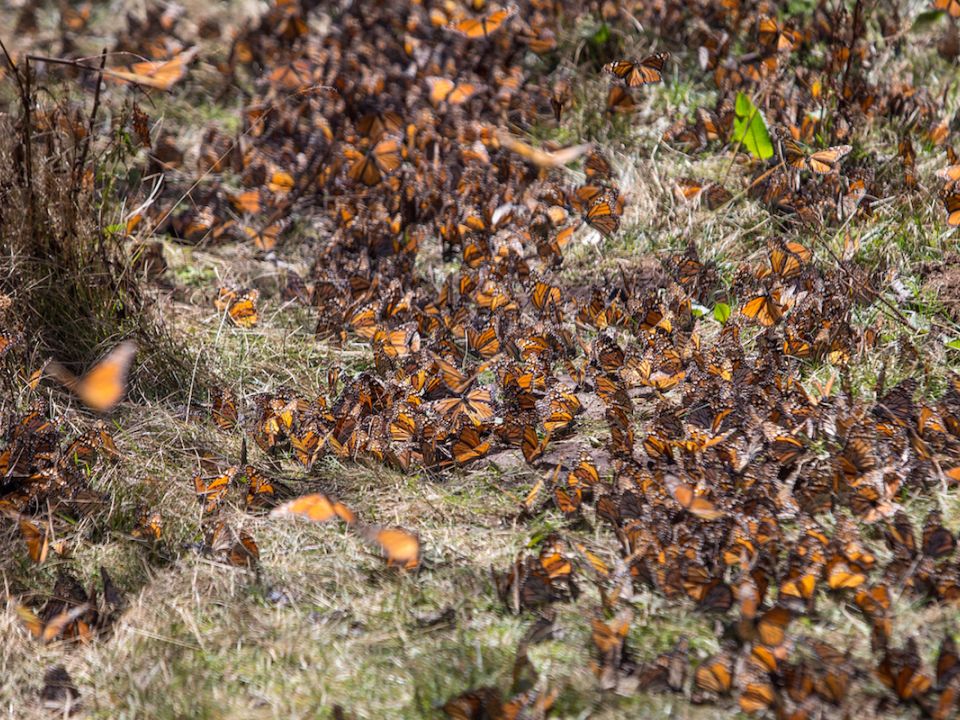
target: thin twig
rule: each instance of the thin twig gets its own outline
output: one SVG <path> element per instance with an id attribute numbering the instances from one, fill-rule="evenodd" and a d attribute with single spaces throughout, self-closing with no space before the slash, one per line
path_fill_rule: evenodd
<path id="1" fill-rule="evenodd" d="M 105 67 L 107 56 L 107 50 L 104 48 L 101 55 L 100 74 L 97 81 L 92 109 L 89 119 L 87 136 L 84 139 L 82 150 L 74 169 L 74 184 L 73 189 L 75 198 L 78 196 L 81 184 L 83 169 L 85 167 L 92 136 L 93 136 L 101 98 L 101 90 L 103 83 L 102 74 Z"/>

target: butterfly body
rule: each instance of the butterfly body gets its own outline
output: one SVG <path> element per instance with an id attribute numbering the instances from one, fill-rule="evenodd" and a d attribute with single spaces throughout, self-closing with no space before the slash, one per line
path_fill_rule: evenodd
<path id="1" fill-rule="evenodd" d="M 603 66 L 603 71 L 622 79 L 627 87 L 633 88 L 662 81 L 662 72 L 666 62 L 669 58 L 669 53 L 657 53 L 648 56 L 639 61 L 625 59 L 611 62 Z"/>

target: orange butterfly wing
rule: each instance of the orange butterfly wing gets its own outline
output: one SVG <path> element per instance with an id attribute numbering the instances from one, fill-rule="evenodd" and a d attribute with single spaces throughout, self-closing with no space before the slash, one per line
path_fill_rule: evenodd
<path id="1" fill-rule="evenodd" d="M 137 348 L 133 341 L 125 341 L 116 347 L 104 358 L 79 379 L 59 363 L 51 362 L 47 369 L 50 374 L 75 393 L 85 405 L 99 412 L 107 412 L 116 405 L 126 392 L 128 372 Z"/>

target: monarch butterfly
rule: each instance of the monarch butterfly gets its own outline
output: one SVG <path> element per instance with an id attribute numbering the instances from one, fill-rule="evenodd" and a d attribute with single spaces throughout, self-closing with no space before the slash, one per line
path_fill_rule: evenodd
<path id="1" fill-rule="evenodd" d="M 234 194 L 229 193 L 225 196 L 231 205 L 238 213 L 245 214 L 255 214 L 261 212 L 264 206 L 261 190 L 252 190 Z"/>
<path id="2" fill-rule="evenodd" d="M 580 485 L 591 488 L 599 484 L 600 480 L 599 472 L 592 458 L 585 452 L 581 452 L 578 463 L 568 476 L 568 484 L 572 486 L 575 485 Z"/>
<path id="3" fill-rule="evenodd" d="M 612 169 L 610 164 L 606 157 L 598 150 L 593 150 L 587 156 L 584 166 L 584 171 L 588 180 L 609 180 L 612 176 Z"/>
<path id="4" fill-rule="evenodd" d="M 486 367 L 486 363 L 480 365 L 472 376 L 468 376 L 461 372 L 457 367 L 447 360 L 438 356 L 434 356 L 433 361 L 433 367 L 439 374 L 444 386 L 452 392 L 459 394 L 464 392 L 473 382 L 476 378 Z"/>
<path id="5" fill-rule="evenodd" d="M 500 341 L 493 326 L 491 324 L 479 332 L 473 328 L 467 328 L 466 333 L 468 347 L 479 355 L 485 359 L 489 359 L 500 353 Z"/>
<path id="6" fill-rule="evenodd" d="M 94 608 L 88 601 L 73 607 L 69 607 L 46 621 L 42 620 L 32 611 L 24 606 L 17 606 L 17 612 L 21 621 L 33 636 L 45 643 L 55 639 L 70 629 L 70 634 L 78 636 L 83 640 L 89 639 L 91 635 L 88 625 L 80 619 Z"/>
<path id="7" fill-rule="evenodd" d="M 421 346 L 421 338 L 415 324 L 408 323 L 394 330 L 377 329 L 371 340 L 376 351 L 382 351 L 388 358 L 403 358 L 419 351 Z"/>
<path id="8" fill-rule="evenodd" d="M 554 500 L 558 509 L 566 515 L 572 515 L 578 511 L 582 504 L 582 491 L 579 487 L 567 488 L 558 485 L 554 490 Z"/>
<path id="9" fill-rule="evenodd" d="M 942 519 L 938 511 L 931 511 L 925 520 L 922 538 L 922 548 L 924 556 L 935 558 L 946 557 L 952 555 L 956 547 L 956 539 L 950 531 L 942 525 Z"/>
<path id="10" fill-rule="evenodd" d="M 404 121 L 400 114 L 389 110 L 370 113 L 361 117 L 357 124 L 357 131 L 362 135 L 375 142 L 384 134 L 401 134 L 404 129 Z"/>
<path id="11" fill-rule="evenodd" d="M 434 407 L 444 419 L 452 425 L 458 422 L 461 417 L 465 417 L 477 427 L 486 422 L 492 421 L 495 417 L 495 410 L 491 390 L 483 388 L 478 388 L 468 392 L 464 395 L 450 398 L 441 399 L 434 402 Z"/>
<path id="12" fill-rule="evenodd" d="M 402 411 L 397 413 L 396 417 L 392 420 L 389 426 L 389 433 L 391 441 L 403 443 L 412 441 L 415 438 L 418 428 L 416 417 L 414 414 Z"/>
<path id="13" fill-rule="evenodd" d="M 898 153 L 902 161 L 904 168 L 904 176 L 905 184 L 910 188 L 914 188 L 917 183 L 915 172 L 916 160 L 916 152 L 912 142 L 908 135 L 904 135 L 898 143 Z"/>
<path id="14" fill-rule="evenodd" d="M 772 270 L 783 280 L 790 280 L 799 275 L 802 268 L 812 257 L 811 251 L 798 242 L 792 241 L 781 243 L 770 241 L 769 246 L 769 262 Z"/>
<path id="15" fill-rule="evenodd" d="M 611 206 L 611 199 L 607 198 L 603 198 L 594 202 L 588 211 L 585 217 L 587 223 L 607 238 L 612 238 L 619 228 L 620 224 L 620 218 Z"/>
<path id="16" fill-rule="evenodd" d="M 573 98 L 569 78 L 564 77 L 559 79 L 553 86 L 550 101 L 556 122 L 560 123 L 563 108 L 571 102 Z"/>
<path id="17" fill-rule="evenodd" d="M 606 101 L 606 109 L 607 113 L 612 114 L 631 113 L 635 111 L 637 106 L 628 88 L 620 85 L 614 85 L 609 88 Z"/>
<path id="18" fill-rule="evenodd" d="M 188 66 L 198 52 L 199 48 L 195 47 L 184 51 L 165 61 L 146 61 L 133 64 L 127 71 L 119 70 L 105 69 L 101 71 L 107 77 L 123 82 L 127 82 L 164 91 L 168 91 L 179 81 L 185 77 Z"/>
<path id="19" fill-rule="evenodd" d="M 234 325 L 243 328 L 251 328 L 256 325 L 259 319 L 256 304 L 259 297 L 259 292 L 256 288 L 241 292 L 224 287 L 221 287 L 218 292 L 218 296 L 215 300 L 214 305 L 218 311 L 225 312 Z"/>
<path id="20" fill-rule="evenodd" d="M 945 191 L 943 197 L 944 206 L 947 212 L 947 221 L 949 226 L 954 227 L 960 226 L 960 182 L 953 182 Z"/>
<path id="21" fill-rule="evenodd" d="M 710 521 L 724 517 L 725 513 L 717 508 L 714 503 L 701 495 L 697 494 L 694 488 L 672 475 L 667 473 L 664 477 L 664 482 L 670 494 L 683 509 L 700 518 Z"/>
<path id="22" fill-rule="evenodd" d="M 241 531 L 236 542 L 234 542 L 227 552 L 226 558 L 230 565 L 238 567 L 252 567 L 256 565 L 259 560 L 260 555 L 259 548 L 252 535 L 245 531 Z"/>
<path id="23" fill-rule="evenodd" d="M 926 694 L 933 684 L 930 677 L 922 672 L 921 661 L 916 649 L 916 642 L 911 638 L 904 649 L 888 649 L 876 669 L 876 673 L 881 682 L 893 691 L 900 700 L 912 700 Z"/>
<path id="24" fill-rule="evenodd" d="M 782 465 L 790 465 L 804 452 L 804 446 L 802 442 L 796 438 L 791 436 L 777 436 L 774 440 L 770 447 L 770 451 L 773 457 Z"/>
<path id="25" fill-rule="evenodd" d="M 834 590 L 841 589 L 853 589 L 858 587 L 866 581 L 866 576 L 862 573 L 853 571 L 847 563 L 839 557 L 835 557 L 831 561 L 827 563 L 827 579 L 829 587 Z"/>
<path id="26" fill-rule="evenodd" d="M 376 528 L 365 528 L 362 532 L 364 537 L 380 546 L 386 557 L 388 566 L 396 566 L 406 570 L 413 570 L 419 566 L 421 553 L 420 544 L 417 536 L 405 530 L 397 528 L 380 529 Z"/>
<path id="27" fill-rule="evenodd" d="M 809 155 L 794 141 L 789 138 L 783 141 L 783 157 L 786 164 L 799 170 L 806 168 L 817 174 L 829 174 L 838 168 L 840 160 L 852 150 L 852 146 L 848 145 L 836 146 L 813 152 Z"/>
<path id="28" fill-rule="evenodd" d="M 349 150 L 347 156 L 354 161 L 348 172 L 350 178 L 355 182 L 361 182 L 369 187 L 376 186 L 383 180 L 383 176 L 394 171 L 399 168 L 403 161 L 401 153 L 401 144 L 398 139 L 388 136 L 375 144 L 366 154 L 362 154 L 355 150 Z"/>
<path id="29" fill-rule="evenodd" d="M 302 466 L 308 469 L 312 467 L 325 443 L 325 439 L 309 428 L 302 428 L 297 432 L 290 434 L 290 445 L 293 449 L 293 453 Z"/>
<path id="30" fill-rule="evenodd" d="M 592 638 L 594 645 L 603 657 L 609 656 L 612 652 L 621 650 L 629 632 L 630 622 L 630 616 L 629 611 L 622 611 L 609 624 L 598 618 L 591 619 Z"/>
<path id="31" fill-rule="evenodd" d="M 657 53 L 647 56 L 638 62 L 634 60 L 620 60 L 605 64 L 602 70 L 615 76 L 624 81 L 626 86 L 631 88 L 662 81 L 662 71 L 666 62 L 669 58 L 669 53 Z"/>
<path id="32" fill-rule="evenodd" d="M 107 412 L 115 407 L 126 391 L 128 373 L 138 346 L 132 341 L 125 341 L 117 346 L 85 374 L 79 378 L 58 362 L 52 362 L 47 365 L 46 371 L 67 388 L 76 394 L 85 405 L 99 412 Z"/>
<path id="33" fill-rule="evenodd" d="M 778 289 L 774 291 L 760 295 L 750 300 L 742 308 L 741 313 L 745 316 L 758 322 L 765 327 L 769 327 L 778 323 L 782 318 L 782 309 L 779 303 L 780 293 Z"/>
<path id="34" fill-rule="evenodd" d="M 275 491 L 273 485 L 262 473 L 252 466 L 247 465 L 244 472 L 248 482 L 248 488 L 245 500 L 245 507 L 248 509 L 260 507 L 269 502 L 273 496 Z"/>
<path id="35" fill-rule="evenodd" d="M 499 10 L 479 18 L 469 18 L 451 26 L 450 29 L 469 39 L 487 38 L 496 31 L 516 12 L 513 7 Z"/>
<path id="36" fill-rule="evenodd" d="M 200 502 L 204 504 L 204 513 L 211 513 L 218 508 L 228 492 L 230 484 L 238 471 L 237 467 L 233 466 L 221 475 L 205 478 L 198 474 L 194 478 L 194 484 L 196 493 Z"/>
<path id="37" fill-rule="evenodd" d="M 254 245 L 257 249 L 265 252 L 271 250 L 276 247 L 280 237 L 286 226 L 286 223 L 274 223 L 264 227 L 256 227 L 244 224 L 238 225 L 246 237 L 253 241 Z"/>
<path id="38" fill-rule="evenodd" d="M 135 527 L 131 531 L 131 536 L 135 538 L 149 538 L 155 540 L 159 540 L 162 535 L 163 520 L 160 512 L 152 512 L 145 510 L 138 516 Z"/>
<path id="39" fill-rule="evenodd" d="M 523 429 L 521 441 L 521 451 L 527 463 L 532 464 L 541 457 L 550 441 L 550 436 L 549 432 L 541 441 L 536 431 L 536 428 L 532 425 L 526 425 Z"/>
<path id="40" fill-rule="evenodd" d="M 46 531 L 39 528 L 33 523 L 27 520 L 21 519 L 19 522 L 19 528 L 26 544 L 29 556 L 32 561 L 37 564 L 41 564 L 45 562 L 49 549 L 49 535 Z"/>
<path id="41" fill-rule="evenodd" d="M 446 702 L 441 709 L 446 715 L 454 720 L 472 720 L 485 717 L 502 717 L 502 710 L 503 706 L 501 693 L 498 689 L 491 687 L 481 687 L 474 690 L 470 690 L 459 695 Z"/>
<path id="42" fill-rule="evenodd" d="M 231 390 L 224 388 L 216 388 L 212 394 L 212 417 L 216 425 L 222 429 L 228 431 L 235 428 L 238 420 L 238 412 L 236 406 L 236 398 Z"/>
<path id="43" fill-rule="evenodd" d="M 561 292 L 560 288 L 538 279 L 535 283 L 534 288 L 530 296 L 531 301 L 538 311 L 543 312 L 548 305 L 558 305 L 561 300 Z"/>
<path id="44" fill-rule="evenodd" d="M 738 701 L 740 707 L 745 713 L 752 714 L 762 712 L 769 708 L 775 702 L 775 692 L 772 684 L 768 681 L 749 682 L 741 692 Z"/>
<path id="45" fill-rule="evenodd" d="M 721 117 L 705 108 L 699 107 L 696 112 L 697 129 L 706 142 L 721 141 L 725 141 L 729 133 L 732 126 L 733 112 L 728 112 Z"/>
<path id="46" fill-rule="evenodd" d="M 0 333 L 0 357 L 2 357 L 5 353 L 21 344 L 22 344 L 23 338 L 22 334 L 4 333 Z"/>
<path id="47" fill-rule="evenodd" d="M 786 607 L 774 607 L 763 614 L 757 622 L 756 629 L 757 639 L 766 646 L 773 648 L 782 646 L 786 639 L 786 630 L 794 614 Z"/>
<path id="48" fill-rule="evenodd" d="M 779 25 L 777 21 L 767 16 L 760 16 L 757 25 L 758 38 L 761 45 L 774 49 L 778 52 L 785 52 L 793 50 L 799 45 L 800 37 L 796 32 L 786 29 Z"/>
<path id="49" fill-rule="evenodd" d="M 452 450 L 454 459 L 458 465 L 464 465 L 477 459 L 484 457 L 489 451 L 491 446 L 489 441 L 482 441 L 476 429 L 468 426 L 462 429 L 459 436 L 453 445 Z"/>
<path id="50" fill-rule="evenodd" d="M 459 82 L 441 77 L 431 76 L 426 78 L 430 93 L 430 102 L 436 107 L 443 103 L 451 105 L 462 105 L 472 98 L 483 87 L 479 84 L 466 82 Z"/>
<path id="51" fill-rule="evenodd" d="M 721 653 L 710 658 L 700 665 L 695 672 L 694 678 L 697 688 L 720 695 L 728 694 L 732 687 L 733 676 L 731 659 L 726 655 Z"/>
<path id="52" fill-rule="evenodd" d="M 314 522 L 324 522 L 337 516 L 349 525 L 353 525 L 356 521 L 356 516 L 351 510 L 338 501 L 332 499 L 321 493 L 308 494 L 287 502 L 273 509 L 270 514 L 271 517 L 301 517 Z"/>
<path id="53" fill-rule="evenodd" d="M 934 9 L 947 12 L 951 17 L 960 18 L 960 0 L 934 0 Z"/>
<path id="54" fill-rule="evenodd" d="M 937 686 L 941 688 L 945 688 L 953 678 L 960 675 L 960 655 L 959 657 L 956 643 L 952 636 L 946 635 L 941 643 L 936 664 L 936 672 Z"/>
<path id="55" fill-rule="evenodd" d="M 501 146 L 517 154 L 529 162 L 541 168 L 555 168 L 564 166 L 577 159 L 590 148 L 590 144 L 582 144 L 549 151 L 534 147 L 516 138 L 508 132 L 502 131 L 497 133 L 497 138 Z"/>
<path id="56" fill-rule="evenodd" d="M 960 180 L 960 164 L 953 164 L 936 172 L 936 177 L 949 183 L 955 181 Z M 960 7 L 960 3 L 958 3 L 958 7 Z"/>
<path id="57" fill-rule="evenodd" d="M 816 588 L 817 578 L 814 574 L 802 572 L 796 576 L 786 580 L 781 585 L 779 591 L 780 601 L 785 604 L 792 600 L 799 600 L 806 604 L 812 602 Z"/>
<path id="58" fill-rule="evenodd" d="M 687 178 L 683 178 L 676 181 L 676 195 L 684 201 L 693 202 L 700 202 L 710 210 L 715 210 L 730 201 L 733 197 L 732 193 L 718 183 L 697 181 Z"/>

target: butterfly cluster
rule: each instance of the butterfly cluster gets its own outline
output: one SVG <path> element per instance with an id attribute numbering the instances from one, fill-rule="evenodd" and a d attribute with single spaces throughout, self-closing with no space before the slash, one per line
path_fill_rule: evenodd
<path id="1" fill-rule="evenodd" d="M 943 607 L 960 602 L 958 540 L 936 507 L 914 519 L 906 510 L 960 481 L 960 379 L 937 400 L 921 395 L 917 381 L 879 378 L 866 398 L 852 388 L 851 365 L 893 332 L 897 310 L 877 310 L 885 275 L 858 262 L 853 240 L 840 257 L 818 258 L 815 229 L 857 224 L 887 195 L 924 192 L 917 152 L 946 154 L 942 191 L 947 227 L 960 225 L 959 175 L 950 120 L 927 90 L 881 72 L 878 44 L 868 42 L 859 11 L 824 1 L 805 14 L 787 14 L 784 3 L 714 0 L 692 3 L 589 3 L 586 11 L 612 25 L 623 15 L 656 32 L 662 51 L 631 56 L 608 46 L 584 62 L 606 85 L 606 119 L 641 112 L 639 98 L 685 73 L 683 50 L 691 47 L 716 101 L 674 121 L 662 141 L 693 158 L 724 154 L 748 167 L 739 189 L 720 179 L 674 178 L 672 198 L 715 214 L 748 202 L 764 207 L 772 229 L 752 238 L 753 256 L 718 267 L 695 245 L 617 270 L 570 274 L 564 260 L 576 243 L 619 238 L 631 195 L 612 155 L 590 142 L 566 147 L 531 140 L 545 121 L 563 126 L 568 108 L 583 100 L 566 67 L 555 67 L 562 24 L 584 10 L 581 3 L 528 0 L 509 5 L 475 2 L 349 3 L 335 9 L 335 21 L 316 33 L 313 3 L 279 0 L 231 36 L 218 73 L 249 86 L 236 135 L 211 127 L 193 154 L 134 114 L 134 131 L 150 149 L 150 168 L 171 180 L 130 224 L 187 244 L 240 243 L 265 258 L 279 255 L 294 219 L 308 217 L 320 235 L 303 278 L 288 270 L 281 297 L 308 312 L 318 343 L 358 349 L 368 362 L 360 372 L 334 366 L 314 393 L 279 387 L 241 398 L 235 388 L 210 389 L 210 420 L 223 433 L 242 433 L 256 453 L 311 473 L 325 457 L 438 476 L 509 456 L 534 480 L 515 508 L 518 521 L 553 512 L 561 525 L 490 573 L 491 589 L 507 612 L 548 617 L 553 605 L 599 599 L 585 624 L 596 684 L 606 692 L 664 691 L 790 720 L 848 714 L 868 701 L 882 710 L 895 704 L 941 719 L 956 713 L 960 668 L 950 632 L 925 648 L 896 620 L 898 603 Z M 250 512 L 340 523 L 381 550 L 389 564 L 411 571 L 422 564 L 420 540 L 408 530 L 365 525 L 340 501 L 318 492 L 278 504 L 280 487 L 244 457 L 235 464 L 201 461 L 191 486 L 204 519 L 203 551 L 236 566 L 255 566 L 260 553 L 253 538 L 221 519 L 232 496 Z M 631 643 L 635 594 L 641 590 L 710 618 L 719 651 L 705 656 L 685 641 L 653 658 Z M 181 18 L 172 10 L 131 24 L 127 41 L 150 61 L 113 72 L 114 80 L 154 87 L 177 82 L 193 56 Z M 557 695 L 537 678 L 510 687 L 469 689 L 442 706 L 450 717 L 544 717 Z M 18 477 L 47 472 L 60 455 L 39 418 L 14 422 L 1 468 Z M 758 97 L 775 145 L 769 157 L 749 160 L 735 134 L 739 93 Z M 260 325 L 260 289 L 222 287 L 213 302 L 224 322 L 245 331 Z M 858 619 L 870 648 L 829 645 L 810 628 L 835 621 L 838 611 Z M 887 162 L 862 145 L 863 133 L 890 117 L 899 124 Z M 21 527 L 33 557 L 45 554 L 44 528 L 31 520 Z M 145 509 L 134 534 L 159 539 L 163 519 Z M 611 542 L 606 556 L 576 532 L 586 526 Z M 0 357 L 23 342 L 19 329 L 0 334 Z M 873 20 L 895 37 L 897 20 L 880 13 Z M 83 378 L 62 380 L 82 398 Z M 956 3 L 937 1 L 935 7 L 953 16 Z M 728 317 L 704 314 L 725 304 Z"/>
<path id="2" fill-rule="evenodd" d="M 65 432 L 63 420 L 53 415 L 45 401 L 37 397 L 27 412 L 3 419 L 3 448 L 0 452 L 0 516 L 19 530 L 24 554 L 32 563 L 40 565 L 55 557 L 66 562 L 73 553 L 76 538 L 74 525 L 109 502 L 109 497 L 96 489 L 90 480 L 121 455 L 104 423 L 99 422 L 90 430 L 73 439 Z M 105 568 L 101 568 L 103 595 L 99 596 L 95 589 L 86 592 L 75 577 L 61 567 L 59 577 L 47 602 L 37 612 L 22 604 L 18 610 L 25 627 L 42 642 L 64 639 L 91 640 L 96 633 L 106 630 L 116 617 L 122 603 L 121 597 Z"/>

